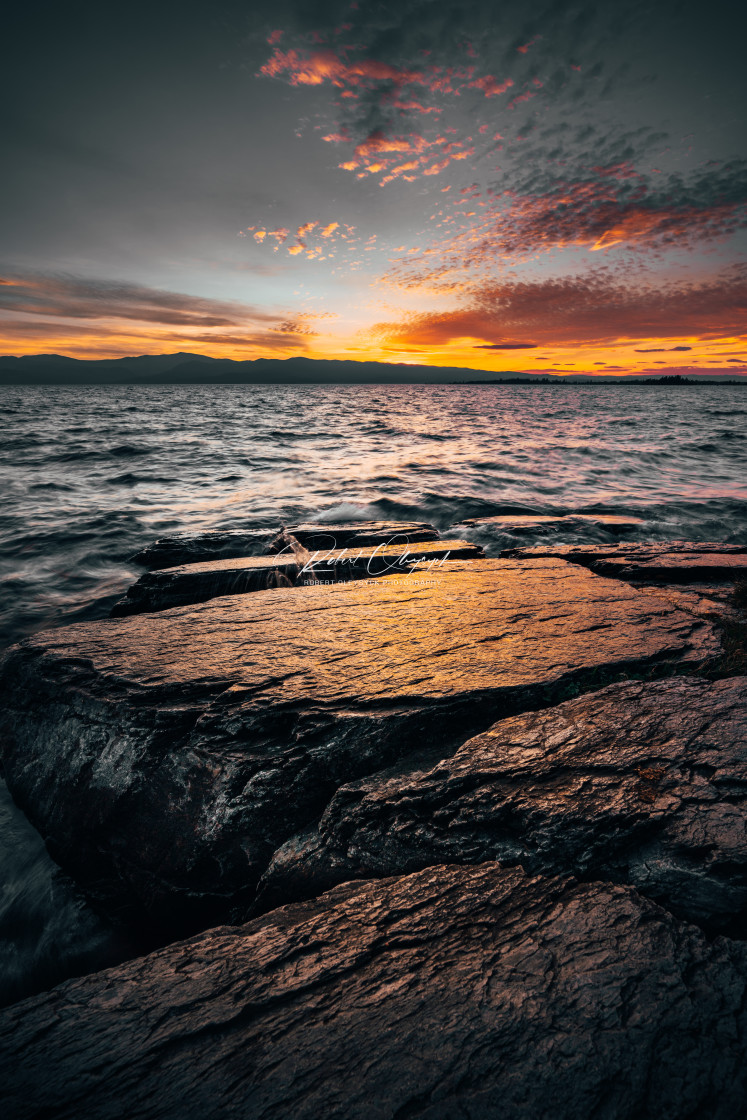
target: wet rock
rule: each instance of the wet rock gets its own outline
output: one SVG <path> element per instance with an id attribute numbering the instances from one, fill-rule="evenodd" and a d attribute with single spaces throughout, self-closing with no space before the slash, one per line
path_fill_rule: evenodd
<path id="1" fill-rule="evenodd" d="M 318 549 L 327 551 L 336 549 L 366 547 L 373 545 L 396 545 L 439 540 L 439 532 L 430 523 L 417 523 L 377 521 L 343 524 L 305 524 L 284 528 L 271 543 L 269 550 L 274 553 L 286 551 L 294 540 L 310 551 Z"/>
<path id="2" fill-rule="evenodd" d="M 80 892 L 49 857 L 41 838 L 12 801 L 4 783 L 0 783 L 0 849 L 2 853 L 2 886 L 0 890 L 0 1008 L 51 987 L 70 977 L 98 970 L 136 955 L 138 948 L 101 920 L 86 904 Z"/>
<path id="3" fill-rule="evenodd" d="M 191 563 L 239 557 L 257 556 L 266 553 L 269 545 L 276 533 L 275 529 L 263 529 L 247 530 L 238 529 L 209 531 L 192 535 L 163 536 L 129 559 L 150 569 L 161 569 Z"/>
<path id="4" fill-rule="evenodd" d="M 62 986 L 0 1014 L 3 1095 L 12 1120 L 119 1120 L 123 1116 L 163 1120 L 319 1120 L 446 1120 L 464 1116 L 480 1120 L 598 1120 L 601 1116 L 619 1120 L 734 1120 L 742 1116 L 747 1074 L 747 946 L 721 938 L 713 942 L 626 887 L 539 879 L 489 864 L 473 868 L 436 867 L 412 876 L 340 887 L 314 902 L 284 908 L 239 928 L 223 928 L 127 964 Z"/>
<path id="5" fill-rule="evenodd" d="M 450 558 L 481 558 L 484 554 L 481 546 L 462 541 L 428 541 L 416 544 L 353 546 L 338 550 L 317 549 L 299 557 L 292 551 L 272 557 L 247 557 L 190 564 L 145 573 L 112 608 L 111 616 L 116 617 L 206 601 L 223 595 L 245 593 L 276 587 L 365 578 L 398 571 L 404 575 L 415 563 L 424 562 L 435 565 Z"/>
<path id="6" fill-rule="evenodd" d="M 534 559 L 554 557 L 585 566 L 600 575 L 634 581 L 675 583 L 679 582 L 692 583 L 744 579 L 747 575 L 747 546 L 684 542 L 668 542 L 664 544 L 621 544 L 612 546 L 578 545 L 504 549 L 500 555 L 517 559 Z"/>
<path id="7" fill-rule="evenodd" d="M 646 523 L 639 518 L 624 516 L 603 514 L 531 515 L 496 515 L 464 519 L 458 526 L 485 527 L 505 532 L 516 533 L 531 533 L 532 535 L 578 529 L 586 525 L 601 527 L 612 533 L 624 533 L 635 529 Z"/>
<path id="8" fill-rule="evenodd" d="M 722 582 L 691 584 L 677 584 L 660 583 L 644 584 L 649 592 L 662 596 L 674 605 L 695 615 L 714 619 L 722 623 L 744 623 L 744 611 L 735 605 L 734 594 L 734 581 L 730 582 Z"/>
<path id="9" fill-rule="evenodd" d="M 545 705 L 617 673 L 698 664 L 721 651 L 713 625 L 625 583 L 600 578 L 578 566 L 550 561 L 464 560 L 400 577 L 230 596 L 165 612 L 82 624 L 35 635 L 7 652 L 0 675 L 7 700 L 0 722 L 4 772 L 15 799 L 46 839 L 51 853 L 106 909 L 182 931 L 213 923 L 252 900 L 257 881 L 280 844 L 317 819 L 339 787 L 426 749 L 441 758 L 504 715 Z"/>
<path id="10" fill-rule="evenodd" d="M 745 938 L 747 931 L 747 677 L 710 682 L 693 678 L 616 684 L 549 709 L 501 720 L 426 773 L 380 775 L 342 787 L 331 801 L 318 826 L 287 842 L 276 854 L 260 886 L 259 905 L 269 907 L 279 899 L 307 897 L 351 878 L 400 874 L 438 863 L 478 863 L 488 859 L 520 865 L 531 872 L 572 874 L 628 882 L 675 913 L 712 931 L 726 930 Z"/>

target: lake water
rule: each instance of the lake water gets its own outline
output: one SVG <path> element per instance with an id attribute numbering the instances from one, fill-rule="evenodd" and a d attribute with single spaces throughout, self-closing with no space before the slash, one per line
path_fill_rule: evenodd
<path id="1" fill-rule="evenodd" d="M 496 514 L 609 513 L 641 518 L 638 540 L 691 539 L 747 544 L 747 388 L 714 385 L 670 388 L 629 386 L 310 386 L 8 387 L 0 390 L 0 647 L 38 629 L 106 615 L 113 602 L 141 571 L 127 559 L 158 535 L 220 527 L 273 527 L 298 521 L 384 518 L 429 521 L 445 531 L 463 518 Z M 0 788 L 0 962 L 0 997 L 9 999 L 123 954 L 122 943 L 99 923 L 54 868 L 37 837 Z M 459 529 L 459 535 L 478 537 L 490 553 L 518 543 L 540 542 L 537 535 Z M 553 536 L 555 541 L 611 540 L 606 530 L 586 524 Z"/>

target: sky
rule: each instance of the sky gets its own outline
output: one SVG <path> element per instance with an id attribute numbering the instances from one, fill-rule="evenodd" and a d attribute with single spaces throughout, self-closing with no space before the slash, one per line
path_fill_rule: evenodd
<path id="1" fill-rule="evenodd" d="M 85 359 L 187 351 L 237 359 L 305 356 L 536 373 L 747 373 L 747 68 L 744 64 L 747 18 L 733 0 L 590 3 L 565 0 L 367 0 L 182 3 L 15 5 L 5 24 L 0 192 L 0 354 L 60 353 Z"/>

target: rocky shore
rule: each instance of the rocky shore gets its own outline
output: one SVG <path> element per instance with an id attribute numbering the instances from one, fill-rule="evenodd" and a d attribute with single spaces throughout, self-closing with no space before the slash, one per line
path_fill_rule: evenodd
<path id="1" fill-rule="evenodd" d="M 11 1118 L 140 1117 L 540 1118 L 742 1117 L 747 1070 L 747 663 L 744 659 L 746 548 L 687 542 L 532 547 L 485 559 L 481 524 L 473 520 L 446 541 L 429 525 L 376 522 L 213 533 L 158 541 L 136 559 L 148 569 L 106 619 L 37 634 L 9 650 L 2 664 L 2 766 L 12 794 L 60 864 L 102 915 L 155 947 L 139 959 L 64 984 L 0 1012 L 1 1070 Z"/>

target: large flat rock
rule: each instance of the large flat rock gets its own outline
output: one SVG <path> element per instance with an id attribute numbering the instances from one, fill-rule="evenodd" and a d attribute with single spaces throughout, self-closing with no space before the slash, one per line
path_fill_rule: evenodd
<path id="1" fill-rule="evenodd" d="M 115 969 L 77 980 L 0 1013 L 1 1072 L 6 1110 L 12 1120 L 120 1120 L 124 1116 L 147 1120 L 448 1120 L 461 1116 L 475 1120 L 735 1120 L 742 1117 L 747 1074 L 747 949 L 743 943 L 707 938 L 625 887 L 527 878 L 522 872 L 490 864 L 474 868 L 436 867 L 412 876 L 338 888 L 312 903 L 286 907 L 243 927 L 219 929 Z"/>
<path id="2" fill-rule="evenodd" d="M 668 542 L 664 544 L 575 545 L 547 546 L 505 549 L 500 555 L 517 559 L 537 559 L 553 557 L 584 565 L 599 574 L 631 581 L 677 583 L 692 583 L 743 579 L 747 578 L 747 546 L 684 542 Z"/>
<path id="3" fill-rule="evenodd" d="M 146 572 L 112 608 L 111 617 L 168 609 L 172 607 L 202 602 L 228 594 L 238 594 L 300 584 L 365 578 L 390 573 L 406 574 L 413 564 L 427 562 L 436 568 L 449 559 L 480 558 L 484 555 L 481 546 L 459 540 L 446 541 L 427 541 L 415 544 L 353 546 L 342 549 L 299 549 L 274 556 L 246 557 L 187 564 L 177 567 Z"/>
<path id="4" fill-rule="evenodd" d="M 53 856 L 107 906 L 182 930 L 216 921 L 252 900 L 257 882 L 278 846 L 319 817 L 338 787 L 426 750 L 435 762 L 503 715 L 543 706 L 615 674 L 699 664 L 721 650 L 712 623 L 680 610 L 660 597 L 553 559 L 537 562 L 451 560 L 437 570 L 367 581 L 230 596 L 170 611 L 77 625 L 36 635 L 8 651 L 0 675 L 8 701 L 1 717 L 4 773 L 15 799 L 46 839 Z"/>
<path id="5" fill-rule="evenodd" d="M 715 681 L 681 677 L 650 683 L 616 684 L 546 710 L 507 718 L 466 743 L 452 756 L 426 772 L 375 776 L 339 789 L 316 828 L 287 842 L 276 854 L 261 884 L 260 903 L 316 895 L 335 883 L 358 877 L 400 874 L 437 863 L 478 863 L 490 858 L 535 872 L 569 874 L 627 882 L 682 917 L 709 928 L 747 937 L 747 677 Z"/>

